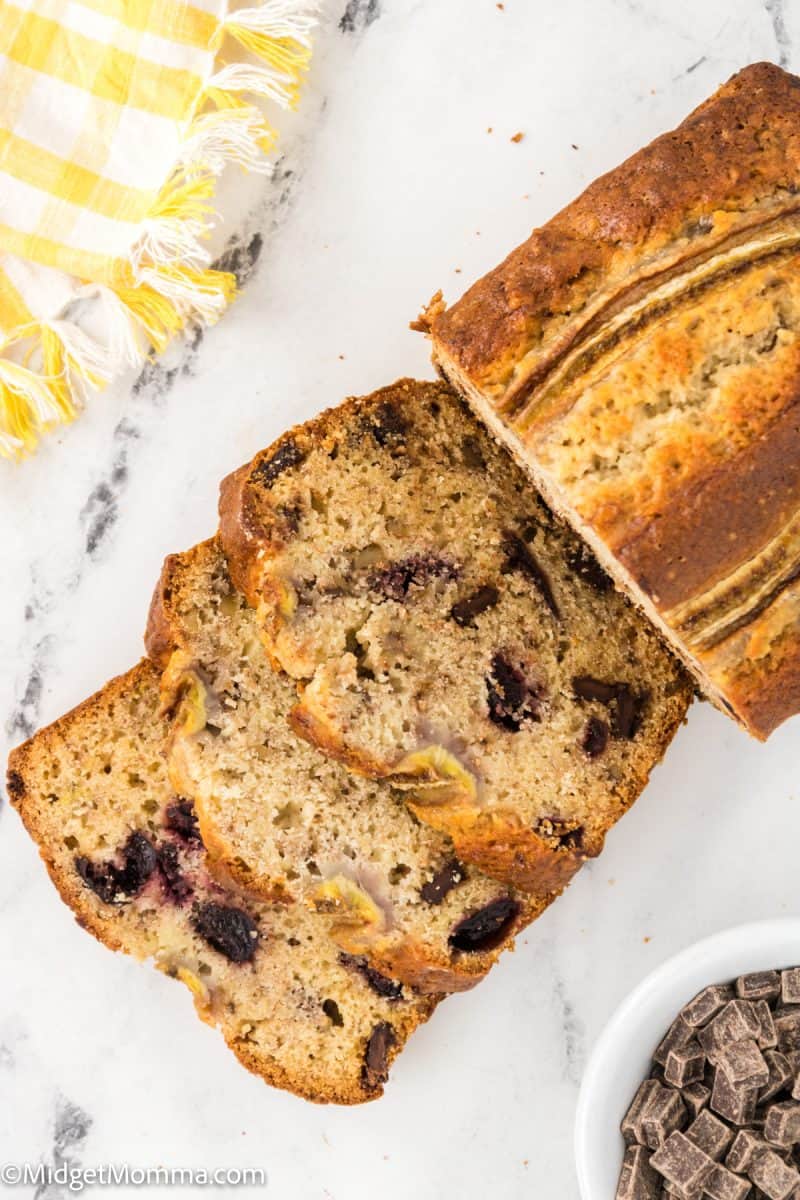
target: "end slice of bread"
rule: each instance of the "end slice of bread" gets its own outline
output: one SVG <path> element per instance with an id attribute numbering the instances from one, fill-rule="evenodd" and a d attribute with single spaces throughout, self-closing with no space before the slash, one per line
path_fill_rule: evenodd
<path id="1" fill-rule="evenodd" d="M 108 946 L 146 960 L 190 987 L 200 1017 L 219 1028 L 240 1062 L 271 1084 L 317 1102 L 358 1103 L 380 1096 L 391 1063 L 413 1030 L 430 1016 L 437 1001 L 398 987 L 388 991 L 357 962 L 344 962 L 328 930 L 330 919 L 293 904 L 264 903 L 211 877 L 190 804 L 172 791 L 162 751 L 167 728 L 159 716 L 159 671 L 145 661 L 11 753 L 8 775 L 8 793 L 36 843 L 53 881 L 80 924 Z"/>
<path id="2" fill-rule="evenodd" d="M 392 779 L 422 821 L 452 837 L 459 859 L 540 897 L 559 891 L 585 859 L 600 852 L 606 832 L 639 794 L 683 718 L 692 693 L 688 678 L 645 621 L 613 586 L 581 542 L 546 510 L 523 473 L 448 387 L 406 380 L 341 406 L 288 433 L 222 484 L 221 536 L 235 581 L 255 608 L 268 653 L 301 685 L 291 722 L 300 734 L 365 777 Z"/>

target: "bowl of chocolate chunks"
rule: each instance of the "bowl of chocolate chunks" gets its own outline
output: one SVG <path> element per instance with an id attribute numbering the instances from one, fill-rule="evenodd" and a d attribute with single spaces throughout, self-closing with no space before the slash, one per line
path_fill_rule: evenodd
<path id="1" fill-rule="evenodd" d="M 800 919 L 787 918 L 736 927 L 694 944 L 654 970 L 623 1002 L 596 1043 L 582 1082 L 575 1127 L 576 1170 L 583 1200 L 800 1200 Z"/>

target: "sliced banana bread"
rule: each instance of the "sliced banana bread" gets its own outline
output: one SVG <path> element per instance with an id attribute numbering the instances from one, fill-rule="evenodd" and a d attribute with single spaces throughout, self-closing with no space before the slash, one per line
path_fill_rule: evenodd
<path id="1" fill-rule="evenodd" d="M 431 993 L 462 990 L 478 983 L 516 931 L 540 912 L 545 903 L 512 889 L 457 861 L 451 839 L 420 823 L 386 784 L 355 776 L 294 734 L 286 719 L 296 698 L 296 686 L 285 674 L 272 670 L 258 635 L 256 615 L 231 584 L 220 545 L 214 539 L 166 560 L 153 600 L 147 636 L 148 652 L 165 670 L 161 685 L 164 709 L 171 714 L 170 777 L 177 792 L 194 800 L 201 835 L 212 864 L 251 891 L 270 899 L 301 902 L 335 915 L 330 932 L 345 956 L 358 956 L 373 971 Z"/>
<path id="2" fill-rule="evenodd" d="M 11 753 L 8 792 L 39 849 L 55 885 L 82 925 L 108 946 L 154 963 L 189 986 L 202 1019 L 219 1026 L 229 1046 L 244 1065 L 272 1084 L 318 1102 L 356 1103 L 380 1096 L 390 1063 L 415 1027 L 428 1018 L 436 1003 L 368 972 L 358 960 L 344 962 L 326 927 L 330 918 L 310 912 L 303 906 L 262 903 L 210 877 L 190 804 L 171 790 L 162 753 L 166 728 L 159 716 L 159 671 L 145 661 Z"/>
<path id="3" fill-rule="evenodd" d="M 302 687 L 290 720 L 300 734 L 366 777 L 392 777 L 422 820 L 452 837 L 459 860 L 541 896 L 559 890 L 587 857 L 599 853 L 606 832 L 638 795 L 686 712 L 691 690 L 684 672 L 572 533 L 552 518 L 519 468 L 445 385 L 403 381 L 363 399 L 353 400 L 288 433 L 222 484 L 221 535 L 234 580 L 255 607 L 268 652 Z"/>

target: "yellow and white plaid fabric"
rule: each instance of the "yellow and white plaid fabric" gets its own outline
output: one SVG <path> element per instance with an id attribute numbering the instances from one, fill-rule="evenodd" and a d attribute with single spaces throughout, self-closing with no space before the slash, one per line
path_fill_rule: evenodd
<path id="1" fill-rule="evenodd" d="M 32 448 L 43 430 L 74 415 L 86 386 L 99 386 L 192 320 L 214 321 L 233 293 L 232 277 L 211 270 L 203 240 L 210 227 L 216 177 L 228 161 L 262 170 L 273 139 L 262 101 L 291 106 L 309 56 L 310 4 L 301 0 L 269 0 L 255 7 L 232 8 L 218 0 L 0 0 L 0 453 L 14 456 Z"/>

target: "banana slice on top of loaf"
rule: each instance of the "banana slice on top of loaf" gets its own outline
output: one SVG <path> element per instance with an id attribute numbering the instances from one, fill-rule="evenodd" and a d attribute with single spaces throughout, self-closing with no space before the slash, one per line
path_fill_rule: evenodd
<path id="1" fill-rule="evenodd" d="M 219 1028 L 240 1062 L 271 1084 L 317 1102 L 358 1103 L 380 1096 L 391 1063 L 414 1028 L 430 1016 L 437 1000 L 397 986 L 387 991 L 385 980 L 342 958 L 326 927 L 329 920 L 300 906 L 261 902 L 211 877 L 190 804 L 170 787 L 163 752 L 166 728 L 159 714 L 159 672 L 152 663 L 143 662 L 11 753 L 7 789 L 63 898 L 82 926 L 111 948 L 147 960 L 190 987 L 200 1017 Z"/>
<path id="2" fill-rule="evenodd" d="M 295 731 L 363 776 L 392 779 L 420 820 L 452 837 L 459 860 L 541 896 L 560 890 L 585 859 L 600 852 L 605 833 L 637 797 L 685 714 L 692 692 L 686 676 L 647 623 L 615 589 L 581 542 L 549 513 L 517 465 L 446 385 L 405 380 L 362 399 L 353 399 L 286 434 L 221 485 L 221 536 L 234 581 L 255 608 L 265 645 L 273 660 L 300 684 L 291 719 Z"/>
<path id="3" fill-rule="evenodd" d="M 263 897 L 333 915 L 325 923 L 345 962 L 356 963 L 389 994 L 405 983 L 429 994 L 462 990 L 477 984 L 518 930 L 539 914 L 547 903 L 481 874 L 475 867 L 459 862 L 450 838 L 419 822 L 387 783 L 355 776 L 297 736 L 286 720 L 296 699 L 296 685 L 284 673 L 273 671 L 258 635 L 256 614 L 232 585 L 218 541 L 211 540 L 166 560 L 153 600 L 147 638 L 149 654 L 164 668 L 162 684 L 163 709 L 170 714 L 169 767 L 173 788 L 193 801 L 212 870 Z"/>

